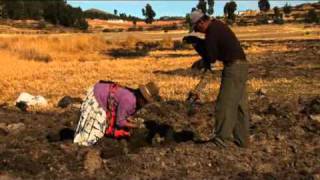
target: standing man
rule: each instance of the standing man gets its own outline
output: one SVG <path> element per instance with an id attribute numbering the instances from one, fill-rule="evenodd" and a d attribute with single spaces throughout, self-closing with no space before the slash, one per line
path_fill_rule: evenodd
<path id="1" fill-rule="evenodd" d="M 223 62 L 224 66 L 222 73 L 220 90 L 217 98 L 215 112 L 216 123 L 215 124 L 215 137 L 212 142 L 225 147 L 227 141 L 232 141 L 241 147 L 248 147 L 249 125 L 246 84 L 248 73 L 248 65 L 245 54 L 238 39 L 232 31 L 227 25 L 216 19 L 211 19 L 200 10 L 196 10 L 191 13 L 191 22 L 194 31 L 206 34 L 205 35 L 205 40 L 192 36 L 187 36 L 183 39 L 185 42 L 193 44 L 198 53 L 202 56 L 202 63 L 206 69 L 210 68 L 211 64 L 218 60 Z"/>

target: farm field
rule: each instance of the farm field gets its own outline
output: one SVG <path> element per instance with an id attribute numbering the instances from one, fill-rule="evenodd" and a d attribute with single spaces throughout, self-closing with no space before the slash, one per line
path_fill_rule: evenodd
<path id="1" fill-rule="evenodd" d="M 133 139 L 129 141 L 115 141 L 105 138 L 95 146 L 86 148 L 72 144 L 72 140 L 62 140 L 54 137 L 64 128 L 74 129 L 78 120 L 79 104 L 63 109 L 56 106 L 58 102 L 64 95 L 83 98 L 87 89 L 99 80 L 111 80 L 133 88 L 153 80 L 160 86 L 160 93 L 166 102 L 175 102 L 172 104 L 183 104 L 188 93 L 199 81 L 200 73 L 190 69 L 192 63 L 199 59 L 195 51 L 180 42 L 186 31 L 152 32 L 87 33 L 23 35 L 19 34 L 0 34 L 0 178 L 23 179 L 320 179 L 320 173 L 320 47 L 320 28 L 314 25 L 292 25 L 274 26 L 235 27 L 234 29 L 245 50 L 250 64 L 248 85 L 251 120 L 250 148 L 244 149 L 232 146 L 228 149 L 221 149 L 210 143 L 198 144 L 190 140 L 176 142 L 152 144 L 138 143 Z M 202 96 L 202 109 L 210 111 L 199 112 L 196 126 L 203 132 L 210 132 L 211 125 L 201 126 L 209 122 L 219 88 L 222 64 L 217 63 L 211 80 Z M 48 101 L 48 106 L 31 108 L 25 113 L 15 107 L 15 101 L 21 92 L 44 96 Z M 194 119 L 176 119 L 176 123 L 194 122 Z"/>

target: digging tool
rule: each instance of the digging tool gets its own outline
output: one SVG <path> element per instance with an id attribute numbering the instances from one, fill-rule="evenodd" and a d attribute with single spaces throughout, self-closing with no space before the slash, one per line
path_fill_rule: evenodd
<path id="1" fill-rule="evenodd" d="M 210 58 L 208 57 L 208 53 L 207 53 L 205 40 L 196 36 L 191 35 L 189 36 L 185 36 L 182 41 L 188 44 L 192 44 L 192 45 L 196 51 L 201 57 L 202 59 L 199 61 L 193 64 L 192 68 L 195 69 L 204 69 L 204 71 L 201 76 L 200 79 L 199 83 L 196 85 L 194 89 L 190 91 L 186 100 L 188 105 L 188 109 L 187 112 L 188 116 L 193 116 L 196 112 L 197 107 L 196 109 L 197 102 L 198 104 L 200 100 L 199 96 L 205 87 L 212 73 L 211 62 Z"/>
<path id="2" fill-rule="evenodd" d="M 204 71 L 201 76 L 200 79 L 199 83 L 195 86 L 193 90 L 191 90 L 188 94 L 188 96 L 186 100 L 188 105 L 187 112 L 188 116 L 190 116 L 194 115 L 197 111 L 197 105 L 200 101 L 200 95 L 201 93 L 204 89 L 210 78 L 212 74 L 212 70 L 211 69 L 208 71 Z"/>

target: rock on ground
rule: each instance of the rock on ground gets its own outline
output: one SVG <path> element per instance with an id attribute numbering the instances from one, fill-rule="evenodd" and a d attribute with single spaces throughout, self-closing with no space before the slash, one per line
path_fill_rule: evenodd
<path id="1" fill-rule="evenodd" d="M 12 134 L 17 133 L 25 129 L 26 127 L 24 123 L 15 123 L 7 125 L 7 128 L 8 132 Z"/>
<path id="2" fill-rule="evenodd" d="M 101 154 L 100 150 L 92 149 L 90 149 L 87 153 L 85 157 L 84 164 L 84 168 L 88 173 L 90 176 L 94 175 L 96 171 L 102 168 L 102 165 L 103 161 L 100 155 L 102 155 Z"/>

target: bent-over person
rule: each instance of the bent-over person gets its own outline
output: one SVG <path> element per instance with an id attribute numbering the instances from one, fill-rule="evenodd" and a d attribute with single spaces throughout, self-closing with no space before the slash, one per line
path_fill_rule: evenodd
<path id="1" fill-rule="evenodd" d="M 81 106 L 81 115 L 75 132 L 74 143 L 81 145 L 87 146 L 95 144 L 100 139 L 105 136 L 116 138 L 130 137 L 129 129 L 140 127 L 144 123 L 132 121 L 131 117 L 133 116 L 136 111 L 148 103 L 154 102 L 160 100 L 159 92 L 158 88 L 152 81 L 145 85 L 140 85 L 138 89 L 132 89 L 127 87 L 123 87 L 113 82 L 107 81 L 100 81 L 88 90 L 86 97 Z"/>

